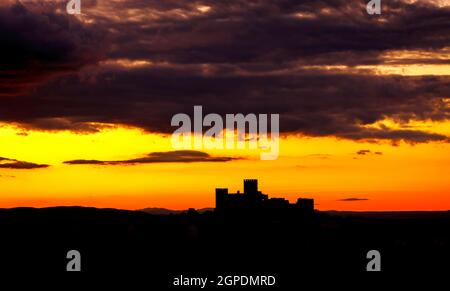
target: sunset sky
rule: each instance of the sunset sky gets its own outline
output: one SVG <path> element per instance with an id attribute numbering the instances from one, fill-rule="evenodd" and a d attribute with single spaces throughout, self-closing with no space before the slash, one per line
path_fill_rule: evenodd
<path id="1" fill-rule="evenodd" d="M 2 49 L 0 56 L 0 207 L 75 205 L 132 209 L 159 207 L 175 209 L 213 207 L 215 187 L 228 187 L 233 192 L 241 190 L 243 178 L 258 178 L 261 191 L 272 197 L 284 197 L 293 202 L 299 197 L 312 197 L 319 210 L 449 210 L 450 203 L 450 0 L 382 0 L 382 15 L 367 15 L 365 6 L 368 1 L 329 0 L 230 0 L 224 1 L 82 0 L 82 15 L 67 15 L 64 1 L 6 1 L 0 2 L 0 34 Z M 194 105 L 201 105 L 205 114 L 280 114 L 280 150 L 278 160 L 260 161 L 260 150 L 243 149 L 205 150 L 187 148 L 179 152 L 171 145 L 171 117 L 178 113 L 193 114 Z"/>

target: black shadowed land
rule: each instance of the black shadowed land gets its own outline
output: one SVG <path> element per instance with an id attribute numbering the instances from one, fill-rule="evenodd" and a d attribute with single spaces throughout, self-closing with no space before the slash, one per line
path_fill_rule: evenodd
<path id="1" fill-rule="evenodd" d="M 92 273 L 113 272 L 143 274 L 163 285 L 170 282 L 170 277 L 179 274 L 276 274 L 281 283 L 293 283 L 296 275 L 308 273 L 365 272 L 368 260 L 365 256 L 369 250 L 378 250 L 381 254 L 381 267 L 384 272 L 430 271 L 435 272 L 448 271 L 450 232 L 450 212 L 325 212 L 315 211 L 313 199 L 299 199 L 295 205 L 281 198 L 270 199 L 259 191 L 256 180 L 244 180 L 244 193 L 228 194 L 228 189 L 216 189 L 216 209 L 193 210 L 172 212 L 164 209 L 149 209 L 134 211 L 77 207 L 27 208 L 0 209 L 1 249 L 1 265 L 5 272 L 26 272 L 30 270 L 64 272 L 67 264 L 66 254 L 68 250 L 75 249 L 80 251 L 82 259 L 82 272 Z"/>

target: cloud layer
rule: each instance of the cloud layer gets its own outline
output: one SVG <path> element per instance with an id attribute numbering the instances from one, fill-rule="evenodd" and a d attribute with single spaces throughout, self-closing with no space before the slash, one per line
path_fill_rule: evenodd
<path id="1" fill-rule="evenodd" d="M 13 96 L 26 94 L 31 87 L 44 83 L 52 77 L 77 71 L 86 64 L 95 63 L 99 58 L 99 44 L 98 40 L 101 36 L 83 25 L 75 19 L 62 15 L 50 12 L 35 12 L 31 11 L 21 4 L 13 4 L 9 6 L 0 6 L 0 29 L 2 36 L 2 54 L 0 54 L 0 96 Z"/>
<path id="2" fill-rule="evenodd" d="M 448 142 L 449 138 L 443 134 L 400 126 L 395 128 L 377 125 L 378 121 L 390 119 L 404 126 L 410 121 L 444 121 L 450 118 L 450 78 L 446 76 L 412 76 L 384 75 L 360 66 L 431 64 L 449 64 L 448 51 L 450 44 L 450 8 L 436 5 L 437 1 L 386 1 L 381 16 L 368 16 L 365 11 L 365 1 L 330 0 L 298 1 L 291 0 L 169 1 L 124 0 L 120 1 L 90 1 L 83 5 L 84 15 L 80 20 L 54 11 L 38 12 L 27 6 L 8 5 L 0 9 L 0 29 L 10 44 L 0 59 L 0 121 L 13 122 L 26 128 L 90 132 L 98 130 L 96 123 L 126 124 L 139 127 L 151 132 L 171 133 L 174 129 L 170 125 L 171 116 L 181 112 L 191 114 L 194 105 L 203 105 L 205 113 L 280 113 L 280 130 L 285 133 L 312 136 L 333 136 L 344 139 L 417 143 L 439 141 Z"/>
<path id="3" fill-rule="evenodd" d="M 65 161 L 64 164 L 77 165 L 83 165 L 87 164 L 96 165 L 134 165 L 138 164 L 161 163 L 181 163 L 204 162 L 226 162 L 238 159 L 239 158 L 225 157 L 218 157 L 212 156 L 207 153 L 198 151 L 184 150 L 179 151 L 159 152 L 150 153 L 143 157 L 139 158 L 125 160 L 113 161 L 90 160 L 86 160 L 82 159 Z"/>
<path id="4" fill-rule="evenodd" d="M 370 200 L 366 198 L 357 198 L 351 197 L 353 198 L 347 198 L 339 199 L 338 201 L 346 202 L 350 202 L 365 201 Z"/>
<path id="5" fill-rule="evenodd" d="M 38 164 L 30 162 L 15 160 L 17 159 L 12 159 L 8 158 L 0 157 L 0 168 L 7 169 L 29 169 L 46 168 L 50 166 L 46 164 Z"/>
<path id="6" fill-rule="evenodd" d="M 383 153 L 378 151 L 374 152 L 373 152 L 370 150 L 360 150 L 355 154 L 360 155 L 367 155 L 371 154 L 378 155 L 382 155 Z"/>

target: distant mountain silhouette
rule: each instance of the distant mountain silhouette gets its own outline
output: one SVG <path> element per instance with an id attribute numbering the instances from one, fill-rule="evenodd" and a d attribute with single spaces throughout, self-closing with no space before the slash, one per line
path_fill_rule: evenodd
<path id="1" fill-rule="evenodd" d="M 173 215 L 177 214 L 186 213 L 188 212 L 188 209 L 184 210 L 175 210 L 163 208 L 155 208 L 149 207 L 151 208 L 145 208 L 138 211 L 141 211 L 149 214 L 156 215 Z M 195 210 L 199 213 L 203 213 L 209 211 L 214 211 L 214 208 L 201 208 Z"/>
<path id="2" fill-rule="evenodd" d="M 40 272 L 65 272 L 67 262 L 66 255 L 69 250 L 78 250 L 82 257 L 82 272 L 95 274 L 106 273 L 110 278 L 113 273 L 123 278 L 125 274 L 135 277 L 139 274 L 148 281 L 155 290 L 161 290 L 168 286 L 175 276 L 182 274 L 198 274 L 212 279 L 220 275 L 268 274 L 277 276 L 281 290 L 300 290 L 304 285 L 304 280 L 318 273 L 323 279 L 338 273 L 348 276 L 366 271 L 368 251 L 375 250 L 381 254 L 382 271 L 399 273 L 420 272 L 421 276 L 427 273 L 449 272 L 450 250 L 450 211 L 425 212 L 421 211 L 386 212 L 319 211 L 314 209 L 314 200 L 310 198 L 301 198 L 293 205 L 283 198 L 270 198 L 258 190 L 257 180 L 247 178 L 244 182 L 244 192 L 231 193 L 225 188 L 216 189 L 216 208 L 173 210 L 162 208 L 149 208 L 133 211 L 129 210 L 76 207 L 28 208 L 0 209 L 0 273 L 4 276 L 9 273 Z"/>
<path id="3" fill-rule="evenodd" d="M 46 271 L 64 272 L 67 261 L 65 257 L 68 250 L 79 250 L 83 257 L 83 272 L 99 272 L 142 273 L 158 284 L 165 285 L 173 274 L 192 272 L 217 275 L 220 270 L 236 273 L 254 273 L 259 270 L 268 273 L 275 273 L 282 277 L 286 286 L 298 286 L 295 273 L 310 273 L 359 272 L 364 271 L 367 263 L 366 255 L 369 250 L 378 250 L 382 253 L 383 271 L 402 272 L 414 271 L 427 272 L 447 271 L 450 258 L 450 212 L 361 212 L 317 211 L 311 216 L 266 216 L 233 218 L 229 215 L 218 215 L 213 211 L 200 212 L 189 210 L 170 215 L 171 211 L 166 209 L 150 208 L 151 214 L 141 211 L 76 207 L 52 207 L 48 208 L 22 208 L 0 209 L 0 229 L 2 236 L 0 243 L 0 271 L 4 274 L 9 272 Z M 295 269 L 290 268 L 295 263 Z"/>

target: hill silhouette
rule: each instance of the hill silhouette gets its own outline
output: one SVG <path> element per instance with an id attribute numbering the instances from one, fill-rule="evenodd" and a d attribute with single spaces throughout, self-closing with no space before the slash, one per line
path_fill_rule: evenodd
<path id="1" fill-rule="evenodd" d="M 158 215 L 171 215 L 176 214 L 187 213 L 188 211 L 188 209 L 182 210 L 176 210 L 164 208 L 150 207 L 149 208 L 145 208 L 140 210 L 141 211 L 149 214 Z M 202 213 L 209 211 L 214 211 L 214 208 L 202 208 L 200 209 L 196 209 L 197 212 Z"/>
<path id="2" fill-rule="evenodd" d="M 93 273 L 143 274 L 153 279 L 154 284 L 166 285 L 175 274 L 186 273 L 216 274 L 221 271 L 233 274 L 262 272 L 266 274 L 276 274 L 285 286 L 299 286 L 295 274 L 364 272 L 367 264 L 366 253 L 374 248 L 382 253 L 382 270 L 386 272 L 440 272 L 448 270 L 450 233 L 450 212 L 376 212 L 363 213 L 345 212 L 316 212 L 307 219 L 300 217 L 223 217 L 211 211 L 200 213 L 193 210 L 171 215 L 154 215 L 139 211 L 74 207 L 27 208 L 0 209 L 0 226 L 2 237 L 0 244 L 1 271 L 5 273 L 35 271 L 65 273 L 67 250 L 78 249 L 82 255 L 83 272 Z"/>

